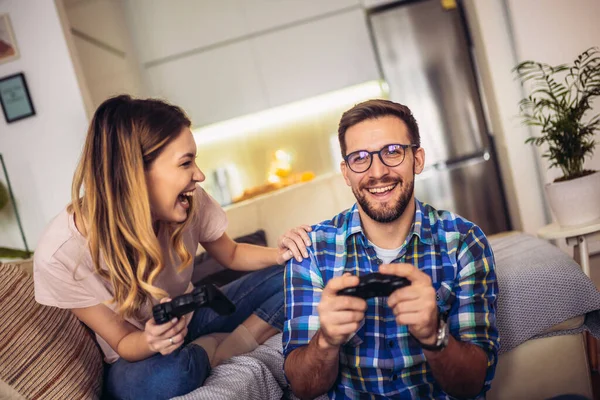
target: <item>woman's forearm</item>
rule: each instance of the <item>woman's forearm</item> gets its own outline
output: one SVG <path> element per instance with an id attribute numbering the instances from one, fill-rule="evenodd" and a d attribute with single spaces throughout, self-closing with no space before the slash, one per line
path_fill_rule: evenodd
<path id="1" fill-rule="evenodd" d="M 143 360 L 157 353 L 150 349 L 147 342 L 144 337 L 144 331 L 137 330 L 122 338 L 119 342 L 116 349 L 114 349 L 122 358 L 130 362 L 134 362 Z"/>
<path id="2" fill-rule="evenodd" d="M 270 266 L 278 264 L 277 259 L 279 253 L 279 249 L 248 244 L 241 243 L 236 245 L 230 265 L 225 265 L 230 269 L 242 271 L 252 271 L 261 269 Z"/>
<path id="3" fill-rule="evenodd" d="M 215 241 L 201 243 L 205 250 L 222 265 L 230 269 L 244 271 L 252 271 L 278 264 L 284 260 L 278 262 L 279 250 L 275 248 L 266 247 L 243 243 L 236 243 L 225 234 Z"/>
<path id="4" fill-rule="evenodd" d="M 105 341 L 121 357 L 129 361 L 138 361 L 149 357 L 155 353 L 150 349 L 143 331 L 138 328 L 117 315 L 114 311 L 104 304 L 99 304 L 89 307 L 72 309 L 73 314 L 82 322 L 91 329 Z"/>

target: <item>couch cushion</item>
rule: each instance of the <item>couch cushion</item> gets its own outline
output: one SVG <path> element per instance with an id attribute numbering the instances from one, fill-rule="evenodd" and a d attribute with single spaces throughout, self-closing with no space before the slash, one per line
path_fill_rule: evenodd
<path id="1" fill-rule="evenodd" d="M 580 315 L 562 322 L 549 328 L 542 333 L 542 335 L 548 334 L 556 332 L 567 331 L 574 330 L 579 328 L 583 325 L 585 321 L 585 315 Z"/>
<path id="2" fill-rule="evenodd" d="M 11 387 L 6 383 L 1 380 L 0 381 L 0 399 L 21 400 L 25 400 L 25 398 L 18 393 Z"/>
<path id="3" fill-rule="evenodd" d="M 4 264 L 0 266 L 0 309 L 3 315 L 3 319 L 0 325 L 0 379 L 3 383 L 3 388 L 7 386 L 25 398 L 80 399 L 99 398 L 102 386 L 103 374 L 102 355 L 95 341 L 85 328 L 70 311 L 41 305 L 35 302 L 34 295 L 33 277 L 16 265 Z"/>
<path id="4" fill-rule="evenodd" d="M 512 399 L 543 400 L 566 394 L 579 395 L 592 400 L 591 384 L 583 334 L 555 336 L 528 340 L 510 351 L 499 356 L 494 380 L 489 391 L 486 396 L 486 400 L 503 400 Z"/>
<path id="5" fill-rule="evenodd" d="M 524 234 L 519 234 L 491 239 L 490 243 L 494 251 L 499 292 L 496 317 L 498 330 L 501 340 L 500 354 L 506 352 L 529 339 L 543 335 L 553 335 L 589 329 L 595 335 L 600 336 L 600 293 L 590 279 L 583 272 L 578 264 L 568 255 L 546 241 Z M 560 332 L 555 326 L 575 317 L 585 317 L 584 325 L 578 324 L 563 326 L 566 330 Z"/>
<path id="6" fill-rule="evenodd" d="M 16 265 L 22 270 L 28 273 L 29 274 L 33 274 L 33 258 L 28 258 L 30 259 L 11 261 L 10 265 L 11 264 Z"/>

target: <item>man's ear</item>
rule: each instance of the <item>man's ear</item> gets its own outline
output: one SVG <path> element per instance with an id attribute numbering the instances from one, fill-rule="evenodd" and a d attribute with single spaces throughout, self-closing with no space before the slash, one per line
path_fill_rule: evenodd
<path id="1" fill-rule="evenodd" d="M 415 174 L 419 174 L 423 171 L 425 163 L 425 152 L 423 148 L 419 146 L 414 152 L 414 172 Z"/>
<path id="2" fill-rule="evenodd" d="M 349 180 L 347 175 L 348 173 L 348 168 L 345 161 L 342 161 L 340 164 L 340 168 L 345 180 L 347 185 L 350 186 L 351 186 L 350 180 Z"/>

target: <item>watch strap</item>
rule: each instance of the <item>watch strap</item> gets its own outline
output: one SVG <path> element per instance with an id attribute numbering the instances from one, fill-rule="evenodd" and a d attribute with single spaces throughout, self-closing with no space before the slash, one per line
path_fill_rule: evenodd
<path id="1" fill-rule="evenodd" d="M 448 336 L 449 334 L 448 327 L 444 318 L 439 313 L 438 322 L 438 326 L 436 338 L 436 343 L 432 345 L 424 344 L 420 342 L 419 343 L 422 349 L 430 351 L 441 351 L 447 346 L 448 342 Z"/>

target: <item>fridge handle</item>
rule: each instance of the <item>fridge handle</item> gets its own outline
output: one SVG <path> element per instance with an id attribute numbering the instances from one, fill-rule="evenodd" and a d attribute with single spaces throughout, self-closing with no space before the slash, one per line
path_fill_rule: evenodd
<path id="1" fill-rule="evenodd" d="M 438 162 L 434 164 L 425 167 L 424 172 L 431 170 L 452 170 L 465 167 L 466 166 L 473 165 L 488 161 L 491 159 L 491 152 L 487 149 L 485 149 L 480 152 L 472 154 L 459 158 L 451 160 Z"/>

